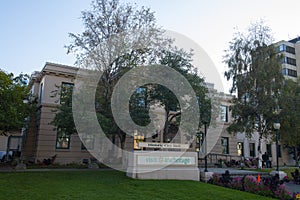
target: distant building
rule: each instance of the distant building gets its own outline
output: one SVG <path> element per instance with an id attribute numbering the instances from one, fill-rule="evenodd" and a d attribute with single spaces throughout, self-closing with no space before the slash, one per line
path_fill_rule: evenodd
<path id="1" fill-rule="evenodd" d="M 282 40 L 274 44 L 277 48 L 279 53 L 283 54 L 282 65 L 282 72 L 285 77 L 290 79 L 297 80 L 297 78 L 300 73 L 300 37 L 298 37 L 291 40 L 287 41 Z"/>

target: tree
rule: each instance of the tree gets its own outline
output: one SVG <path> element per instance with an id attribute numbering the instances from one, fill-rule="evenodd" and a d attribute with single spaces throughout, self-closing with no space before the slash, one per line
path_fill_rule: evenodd
<path id="1" fill-rule="evenodd" d="M 250 137 L 256 131 L 259 135 L 259 158 L 261 158 L 261 152 L 260 145 L 262 137 L 273 133 L 272 128 L 275 116 L 274 110 L 278 107 L 278 100 L 281 90 L 283 82 L 283 76 L 281 72 L 281 65 L 280 61 L 281 57 L 277 52 L 275 48 L 272 44 L 272 37 L 270 28 L 262 21 L 252 24 L 249 28 L 247 33 L 236 33 L 233 39 L 230 43 L 229 48 L 226 52 L 224 61 L 227 65 L 228 69 L 225 73 L 225 77 L 233 82 L 230 92 L 237 92 L 237 96 L 233 100 L 233 106 L 231 107 L 233 119 L 232 123 L 227 130 L 231 133 L 243 132 Z"/>
<path id="2" fill-rule="evenodd" d="M 160 40 L 162 31 L 156 25 L 154 14 L 149 8 L 143 8 L 138 9 L 134 6 L 130 4 L 121 4 L 119 0 L 93 0 L 91 10 L 82 12 L 82 18 L 85 28 L 82 34 L 76 34 L 70 33 L 70 37 L 74 40 L 71 44 L 67 46 L 68 53 L 74 53 L 77 58 L 76 65 L 81 66 L 85 63 L 86 59 L 95 53 L 96 70 L 103 72 L 97 91 L 97 102 L 96 109 L 99 114 L 99 118 L 106 120 L 100 120 L 100 126 L 109 127 L 107 134 L 116 134 L 116 129 L 121 141 L 125 141 L 125 134 L 118 130 L 116 125 L 113 121 L 112 114 L 110 108 L 110 101 L 114 85 L 121 76 L 132 67 L 140 65 L 150 61 L 151 49 L 151 44 L 156 43 Z M 149 48 L 145 49 L 133 49 L 129 48 L 142 41 L 147 43 Z M 128 32 L 135 33 L 135 39 L 126 37 Z M 122 36 L 114 43 L 115 36 Z"/>
<path id="3" fill-rule="evenodd" d="M 84 67 L 87 62 L 91 61 L 94 67 L 89 70 L 97 70 L 103 73 L 98 85 L 96 93 L 96 104 L 95 106 L 99 122 L 104 131 L 108 135 L 118 135 L 122 143 L 125 141 L 125 133 L 119 129 L 113 119 L 111 108 L 111 98 L 114 86 L 120 78 L 124 74 L 131 69 L 142 65 L 159 64 L 168 66 L 177 70 L 185 76 L 188 80 L 193 81 L 193 88 L 197 91 L 199 95 L 205 95 L 205 90 L 203 84 L 203 80 L 192 71 L 196 68 L 190 64 L 191 58 L 191 54 L 178 49 L 172 46 L 172 40 L 163 37 L 163 30 L 156 25 L 156 20 L 152 11 L 148 8 L 143 7 L 139 9 L 129 4 L 121 4 L 119 0 L 97 0 L 93 1 L 91 10 L 82 12 L 82 18 L 85 28 L 82 34 L 75 34 L 71 33 L 70 36 L 74 41 L 68 46 L 68 53 L 74 53 L 77 58 L 76 64 L 80 67 Z M 177 108 L 177 100 L 163 87 L 156 85 L 152 85 L 151 87 L 145 86 L 148 91 L 147 98 L 144 105 L 140 104 L 141 93 L 135 93 L 130 99 L 131 116 L 136 123 L 140 125 L 146 125 L 149 121 L 149 102 L 155 98 L 159 98 L 160 102 L 169 113 L 171 107 Z M 133 48 L 138 46 L 142 48 Z M 166 130 L 169 125 L 166 124 Z"/>
<path id="4" fill-rule="evenodd" d="M 280 142 L 284 145 L 289 149 L 290 153 L 293 153 L 296 165 L 300 164 L 297 161 L 299 160 L 300 148 L 300 90 L 299 81 L 297 82 L 287 79 L 284 84 L 283 89 L 280 96 L 279 103 L 282 110 L 280 114 L 280 122 L 281 126 L 280 133 Z"/>
<path id="5" fill-rule="evenodd" d="M 28 103 L 29 95 L 29 90 L 27 86 L 28 82 L 28 76 L 23 74 L 16 77 L 11 73 L 7 73 L 1 70 L 0 71 L 0 106 L 1 110 L 0 117 L 0 133 L 5 134 L 11 131 L 20 131 L 20 129 L 24 127 L 25 123 L 25 119 L 28 115 L 30 111 L 30 104 Z"/>
<path id="6" fill-rule="evenodd" d="M 159 60 L 159 64 L 172 68 L 179 72 L 187 79 L 194 90 L 198 100 L 200 111 L 200 116 L 199 127 L 201 127 L 205 120 L 209 123 L 211 117 L 206 115 L 211 113 L 211 108 L 210 99 L 206 98 L 207 89 L 204 83 L 204 79 L 199 76 L 196 72 L 195 66 L 191 65 L 192 57 L 192 53 L 179 51 L 175 52 L 168 51 L 164 51 L 161 56 Z M 156 100 L 164 107 L 166 115 L 165 119 L 165 123 L 163 131 L 164 141 L 166 141 L 166 138 L 169 133 L 169 129 L 172 124 L 172 120 L 179 123 L 173 123 L 173 131 L 171 135 L 177 132 L 180 120 L 182 110 L 177 99 L 175 95 L 167 88 L 163 86 L 159 85 L 155 85 L 150 88 L 150 101 Z M 205 116 L 209 119 L 204 119 L 204 115 Z"/>

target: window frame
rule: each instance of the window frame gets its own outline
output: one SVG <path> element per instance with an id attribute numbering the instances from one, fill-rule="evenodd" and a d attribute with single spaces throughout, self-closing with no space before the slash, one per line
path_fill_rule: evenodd
<path id="1" fill-rule="evenodd" d="M 70 149 L 71 139 L 71 135 L 66 135 L 66 134 L 63 136 L 64 135 L 60 136 L 59 135 L 59 134 L 63 134 L 62 130 L 61 132 L 57 132 L 56 137 L 56 141 L 55 145 L 56 149 Z M 59 138 L 63 138 L 67 139 L 67 146 L 65 147 L 62 145 L 57 145 L 61 142 L 63 142 L 65 141 L 60 141 L 59 143 L 58 139 L 59 141 Z"/>
<path id="2" fill-rule="evenodd" d="M 250 142 L 249 145 L 249 156 L 255 158 L 256 156 L 255 147 L 255 143 L 254 142 Z M 253 147 L 253 151 L 252 148 L 251 147 Z"/>
<path id="3" fill-rule="evenodd" d="M 221 144 L 222 150 L 222 154 L 229 154 L 229 137 L 221 137 Z M 226 141 L 226 143 L 223 142 Z"/>
<path id="4" fill-rule="evenodd" d="M 285 47 L 285 51 L 288 53 L 296 55 L 295 54 L 295 48 L 287 45 Z"/>
<path id="5" fill-rule="evenodd" d="M 63 93 L 65 90 L 65 88 L 71 88 L 71 94 L 73 92 L 74 84 L 75 83 L 63 82 L 61 83 L 60 94 L 60 100 L 59 98 L 60 104 L 63 104 L 64 102 L 62 100 L 64 94 Z"/>
<path id="6" fill-rule="evenodd" d="M 44 83 L 42 82 L 40 83 L 39 96 L 39 104 L 41 104 L 43 99 L 44 93 Z"/>
<path id="7" fill-rule="evenodd" d="M 272 158 L 272 145 L 270 144 L 266 144 L 266 151 L 270 158 L 271 156 Z"/>
<path id="8" fill-rule="evenodd" d="M 220 116 L 220 121 L 223 122 L 228 122 L 228 106 L 224 105 L 221 105 L 220 108 L 221 109 Z"/>
<path id="9" fill-rule="evenodd" d="M 237 142 L 237 148 L 238 156 L 240 156 L 244 157 L 244 142 Z M 239 148 L 240 147 L 242 148 Z"/>

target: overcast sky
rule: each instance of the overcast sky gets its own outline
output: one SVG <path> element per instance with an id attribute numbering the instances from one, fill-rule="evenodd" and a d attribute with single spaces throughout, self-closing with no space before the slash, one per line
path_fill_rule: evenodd
<path id="1" fill-rule="evenodd" d="M 222 62 L 223 51 L 227 48 L 236 27 L 243 31 L 250 23 L 263 18 L 271 28 L 274 35 L 275 41 L 292 39 L 300 35 L 300 26 L 299 24 L 300 14 L 299 10 L 300 6 L 300 0 L 253 0 L 249 1 L 233 0 L 135 0 L 124 1 L 123 2 L 137 3 L 138 6 L 146 6 L 155 11 L 158 24 L 164 28 L 178 32 L 192 39 L 205 50 L 217 67 L 221 78 L 225 70 L 225 66 Z M 75 61 L 74 56 L 66 54 L 66 49 L 63 47 L 71 42 L 68 36 L 68 32 L 79 33 L 83 30 L 82 23 L 80 19 L 81 11 L 86 10 L 90 8 L 90 1 L 86 0 L 28 0 L 24 1 L 16 0 L 3 0 L 0 4 L 0 46 L 1 50 L 0 55 L 0 68 L 8 72 L 12 72 L 15 74 L 22 72 L 30 74 L 36 70 L 41 70 L 46 61 L 69 65 L 73 65 Z M 224 92 L 228 92 L 227 86 Z"/>

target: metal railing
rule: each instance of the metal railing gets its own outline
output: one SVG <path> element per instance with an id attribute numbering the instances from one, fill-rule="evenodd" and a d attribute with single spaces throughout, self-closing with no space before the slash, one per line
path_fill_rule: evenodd
<path id="1" fill-rule="evenodd" d="M 208 153 L 210 154 L 207 154 L 208 166 L 211 167 L 240 167 L 241 160 L 242 162 L 244 157 L 240 156 L 226 154 Z M 203 166 L 204 164 L 204 156 L 203 158 L 199 158 L 199 165 Z"/>

